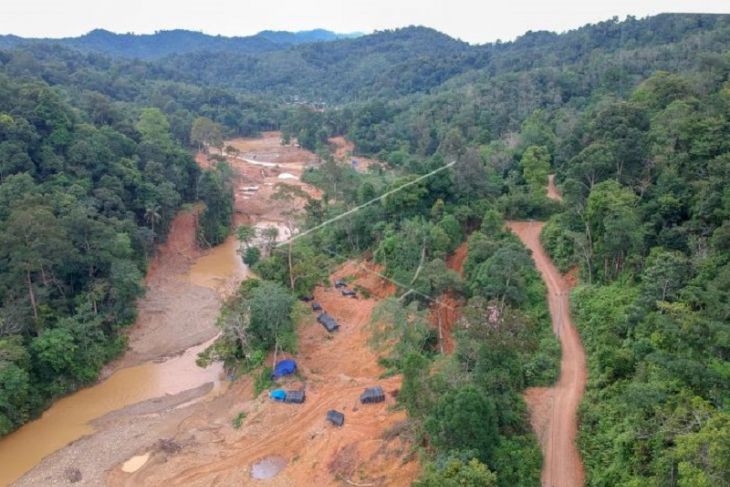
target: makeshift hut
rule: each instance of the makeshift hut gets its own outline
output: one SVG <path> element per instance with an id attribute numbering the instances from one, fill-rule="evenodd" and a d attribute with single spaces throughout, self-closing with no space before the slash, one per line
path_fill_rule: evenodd
<path id="1" fill-rule="evenodd" d="M 288 403 L 302 404 L 305 400 L 305 390 L 290 390 L 286 392 L 286 397 L 284 401 Z"/>
<path id="2" fill-rule="evenodd" d="M 296 362 L 292 359 L 286 359 L 278 362 L 274 368 L 272 376 L 274 379 L 278 378 L 293 374 L 296 372 L 297 368 Z"/>
<path id="3" fill-rule="evenodd" d="M 318 316 L 317 321 L 324 326 L 327 331 L 331 333 L 339 329 L 339 325 L 335 319 L 326 313 L 323 313 Z"/>
<path id="4" fill-rule="evenodd" d="M 364 404 L 369 403 L 377 403 L 385 401 L 385 396 L 382 387 L 378 386 L 374 386 L 376 387 L 366 388 L 360 397 L 360 402 Z"/>
<path id="5" fill-rule="evenodd" d="M 327 413 L 326 418 L 329 422 L 336 426 L 340 426 L 341 427 L 344 423 L 344 418 L 345 420 L 344 414 L 335 410 L 329 410 Z"/>

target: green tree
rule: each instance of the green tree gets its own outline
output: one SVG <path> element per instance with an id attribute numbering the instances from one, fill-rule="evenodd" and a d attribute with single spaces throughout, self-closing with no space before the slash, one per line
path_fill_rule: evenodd
<path id="1" fill-rule="evenodd" d="M 29 419 L 34 393 L 29 372 L 31 356 L 23 345 L 20 336 L 12 336 L 10 337 L 0 337 L 0 435 L 4 435 Z"/>
<path id="2" fill-rule="evenodd" d="M 459 190 L 458 194 L 464 196 L 468 202 L 474 198 L 482 197 L 486 195 L 488 188 L 488 182 L 487 172 L 478 149 L 474 148 L 469 148 L 462 152 L 456 160 L 456 164 L 452 167 L 454 183 Z"/>
<path id="3" fill-rule="evenodd" d="M 140 134 L 143 142 L 145 142 L 163 149 L 169 149 L 172 145 L 172 141 L 170 135 L 170 125 L 166 116 L 158 108 L 144 108 L 141 113 L 135 127 Z"/>
<path id="4" fill-rule="evenodd" d="M 494 403 L 473 386 L 467 385 L 456 390 L 447 392 L 439 401 L 434 410 L 425 422 L 425 427 L 434 446 L 444 451 L 453 450 L 473 450 L 479 453 L 479 459 L 483 461 L 489 461 L 498 442 L 497 418 Z"/>
<path id="5" fill-rule="evenodd" d="M 603 261 L 602 274 L 606 279 L 611 279 L 620 274 L 623 269 L 627 259 L 637 255 L 642 250 L 643 238 L 643 230 L 636 206 L 636 197 L 630 189 L 623 187 L 613 179 L 596 185 L 588 198 L 585 216 L 587 221 L 587 240 L 592 243 L 592 254 Z"/>
<path id="6" fill-rule="evenodd" d="M 282 285 L 268 281 L 262 281 L 260 285 L 251 292 L 250 303 L 250 311 L 251 315 L 250 330 L 258 343 L 267 350 L 282 346 L 290 349 L 293 345 L 293 335 L 294 329 L 291 314 L 294 303 L 294 299 Z"/>
<path id="7" fill-rule="evenodd" d="M 218 148 L 223 155 L 224 139 L 224 128 L 219 124 L 206 117 L 197 117 L 193 122 L 190 133 L 190 140 L 193 142 L 198 144 L 200 148 L 207 146 Z"/>
<path id="8" fill-rule="evenodd" d="M 256 247 L 247 247 L 243 255 L 242 261 L 248 266 L 252 267 L 260 260 L 261 254 L 260 250 Z"/>
<path id="9" fill-rule="evenodd" d="M 529 257 L 522 248 L 513 244 L 503 246 L 497 249 L 492 256 L 476 267 L 470 281 L 470 286 L 473 294 L 482 296 L 489 299 L 498 299 L 503 307 L 507 301 L 514 305 L 523 304 L 526 298 L 526 270 L 531 268 L 532 264 Z"/>
<path id="10" fill-rule="evenodd" d="M 271 255 L 276 245 L 277 240 L 279 236 L 279 231 L 278 227 L 274 226 L 267 226 L 261 230 L 261 235 L 264 240 L 264 246 L 267 255 Z"/>
<path id="11" fill-rule="evenodd" d="M 537 193 L 544 192 L 548 182 L 548 177 L 550 170 L 550 154 L 545 146 L 530 146 L 524 152 L 520 162 L 524 177 L 532 189 L 533 192 Z"/>
<path id="12" fill-rule="evenodd" d="M 257 234 L 256 228 L 251 225 L 239 225 L 236 230 L 236 237 L 240 244 L 239 251 L 244 249 L 248 249 L 252 241 L 256 238 Z"/>
<path id="13" fill-rule="evenodd" d="M 414 483 L 414 487 L 495 487 L 498 485 L 497 480 L 497 476 L 487 468 L 488 467 L 474 458 L 465 463 L 458 459 L 450 459 L 443 468 L 439 469 L 433 464 L 428 464 L 420 478 Z"/>
<path id="14" fill-rule="evenodd" d="M 150 225 L 153 235 L 155 232 L 155 225 L 159 223 L 161 219 L 160 210 L 160 206 L 156 204 L 151 204 L 145 208 L 144 218 L 146 222 Z"/>
<path id="15" fill-rule="evenodd" d="M 675 251 L 669 251 L 656 247 L 650 251 L 642 277 L 642 290 L 641 295 L 646 304 L 651 307 L 657 301 L 674 301 L 678 296 L 680 291 L 686 284 L 690 271 L 689 262 L 685 255 Z"/>
<path id="16" fill-rule="evenodd" d="M 679 478 L 678 487 L 696 487 L 725 486 L 730 485 L 730 416 L 725 412 L 718 412 L 705 423 L 698 431 L 678 437 L 675 455 L 678 462 Z"/>

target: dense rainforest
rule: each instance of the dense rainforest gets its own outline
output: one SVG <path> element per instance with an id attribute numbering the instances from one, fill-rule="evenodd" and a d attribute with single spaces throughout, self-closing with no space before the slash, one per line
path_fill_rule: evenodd
<path id="1" fill-rule="evenodd" d="M 33 76 L 10 76 L 5 69 L 0 78 L 0 433 L 7 433 L 36 414 L 52 399 L 95 380 L 102 366 L 125 347 L 121 329 L 135 318 L 135 300 L 143 291 L 142 277 L 157 242 L 163 241 L 172 220 L 181 205 L 200 201 L 204 204 L 199 216 L 201 242 L 219 243 L 222 237 L 220 227 L 230 227 L 231 190 L 227 181 L 230 173 L 224 166 L 202 172 L 180 140 L 175 137 L 168 117 L 158 109 L 133 102 L 118 102 L 97 92 L 82 91 L 74 84 L 52 86 Z"/>
<path id="2" fill-rule="evenodd" d="M 9 431 L 39 410 L 46 400 L 94 379 L 101 365 L 123 347 L 118 330 L 132 319 L 145 262 L 181 204 L 201 200 L 213 210 L 205 241 L 215 243 L 228 231 L 227 167 L 201 174 L 184 148 L 197 143 L 190 135 L 196 120 L 204 117 L 228 135 L 249 135 L 274 127 L 320 154 L 324 162 L 303 177 L 323 191 L 323 200 L 309 200 L 300 228 L 312 227 L 454 161 L 454 165 L 281 249 L 262 249 L 246 254 L 261 280 L 248 281 L 222 312 L 222 337 L 202 358 L 246 370 L 258 367 L 271 347 L 294 350 L 295 296 L 309 293 L 334 265 L 351 256 L 370 255 L 400 287 L 396 299 L 384 301 L 373 316 L 374 346 L 381 347 L 384 367 L 405 377 L 398 399 L 410 421 L 392 434 L 409 435 L 426 465 L 418 485 L 538 485 L 542 458 L 520 394 L 526 387 L 553 383 L 561 351 L 550 330 L 544 288 L 526 251 L 504 227 L 505 219 L 546 219 L 542 240 L 557 265 L 580 276 L 570 302 L 588 357 L 589 385 L 580 410 L 579 444 L 589 486 L 730 486 L 730 311 L 730 16 L 662 15 L 645 19 L 610 20 L 564 33 L 530 32 L 513 42 L 471 46 L 428 29 L 413 27 L 345 40 L 299 45 L 269 53 L 182 51 L 154 61 L 109 57 L 36 43 L 0 53 L 0 305 L 0 432 Z M 463 303 L 453 354 L 444 354 L 426 309 L 445 293 Z M 360 174 L 333 159 L 326 140 L 332 135 L 347 135 L 360 153 L 386 160 L 387 167 Z M 445 258 L 466 241 L 468 253 L 462 276 L 448 269 Z M 546 198 L 544 188 L 552 172 L 565 196 L 562 204 Z M 243 322 L 252 329 L 247 341 L 238 333 Z"/>

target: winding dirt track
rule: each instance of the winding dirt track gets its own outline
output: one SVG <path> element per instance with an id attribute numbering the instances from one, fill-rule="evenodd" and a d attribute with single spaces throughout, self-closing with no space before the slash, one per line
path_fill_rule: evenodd
<path id="1" fill-rule="evenodd" d="M 532 252 L 532 257 L 547 286 L 549 307 L 553 323 L 553 329 L 559 338 L 562 350 L 561 367 L 559 381 L 551 388 L 534 388 L 525 394 L 532 417 L 532 424 L 540 440 L 544 456 L 542 475 L 542 487 L 575 487 L 584 485 L 584 473 L 581 458 L 575 443 L 577 431 L 577 411 L 587 380 L 586 358 L 578 333 L 571 320 L 569 297 L 570 286 L 546 254 L 540 242 L 540 233 L 544 224 L 540 222 L 520 222 L 514 221 L 507 223 L 509 227 Z"/>
<path id="2" fill-rule="evenodd" d="M 548 177 L 547 194 L 548 198 L 558 201 L 562 201 L 563 199 L 561 194 L 558 190 L 554 182 L 555 174 L 550 174 Z"/>

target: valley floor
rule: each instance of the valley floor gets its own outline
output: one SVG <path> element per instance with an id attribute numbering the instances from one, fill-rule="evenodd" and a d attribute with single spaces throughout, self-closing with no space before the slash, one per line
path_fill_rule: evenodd
<path id="1" fill-rule="evenodd" d="M 300 349 L 297 357 L 307 388 L 307 402 L 300 406 L 271 403 L 265 393 L 254 399 L 252 381 L 248 376 L 231 384 L 219 379 L 220 367 L 205 371 L 195 369 L 195 356 L 216 334 L 215 320 L 222 301 L 246 275 L 233 240 L 203 253 L 195 245 L 194 211 L 184 211 L 176 218 L 167 241 L 150 267 L 147 295 L 139 302 L 139 320 L 129 331 L 129 350 L 122 358 L 106 367 L 103 381 L 58 402 L 73 401 L 108 385 L 123 375 L 153 389 L 124 398 L 124 382 L 114 389 L 123 402 L 107 404 L 68 438 L 71 443 L 49 454 L 13 484 L 19 486 L 54 485 L 206 485 L 260 482 L 250 479 L 251 464 L 270 453 L 284 458 L 289 465 L 275 478 L 264 482 L 268 485 L 340 485 L 342 479 L 385 485 L 409 485 L 420 470 L 417 462 L 409 457 L 409 446 L 396 437 L 383 439 L 385 431 L 405 419 L 404 413 L 390 411 L 401 380 L 397 377 L 378 380 L 383 371 L 368 344 L 370 314 L 378 299 L 352 300 L 329 288 L 318 288 L 314 293 L 327 310 L 343 324 L 339 332 L 331 337 L 311 316 L 299 327 Z M 269 200 L 279 182 L 297 185 L 316 198 L 319 191 L 298 181 L 305 166 L 315 163 L 315 155 L 291 146 L 281 146 L 279 133 L 269 133 L 260 138 L 233 141 L 242 154 L 229 160 L 238 175 L 236 191 L 236 222 L 279 227 L 285 235 L 285 204 Z M 359 284 L 381 297 L 390 287 L 352 262 L 334 271 L 333 277 L 357 276 Z M 364 407 L 357 401 L 362 388 L 380 383 L 389 395 L 386 403 Z M 340 429 L 329 426 L 323 417 L 330 407 L 346 413 L 346 424 Z M 54 416 L 55 404 L 44 417 L 52 427 L 65 427 L 64 417 Z M 39 431 L 26 446 L 31 449 L 45 442 L 47 431 Z M 232 419 L 242 412 L 248 413 L 240 429 L 233 428 Z M 188 375 L 201 374 L 198 382 L 175 381 Z M 199 154 L 198 163 L 205 164 L 207 159 Z"/>

